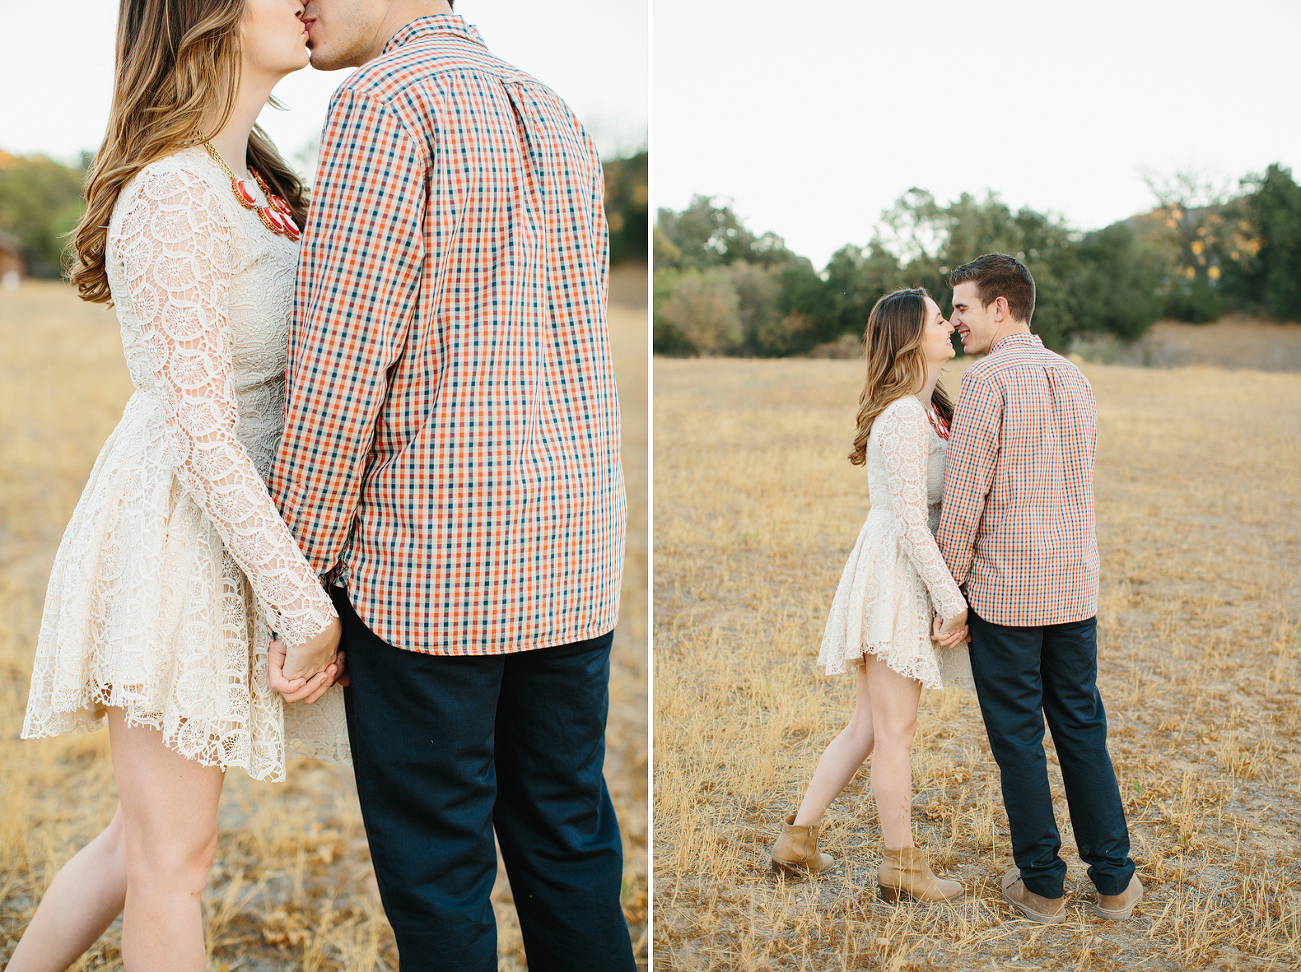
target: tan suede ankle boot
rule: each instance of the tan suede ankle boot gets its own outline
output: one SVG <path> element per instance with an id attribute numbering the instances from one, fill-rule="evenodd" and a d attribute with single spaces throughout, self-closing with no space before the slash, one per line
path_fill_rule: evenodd
<path id="1" fill-rule="evenodd" d="M 884 849 L 883 859 L 878 871 L 878 880 L 881 897 L 891 903 L 897 903 L 902 894 L 923 901 L 932 902 L 950 899 L 963 894 L 963 888 L 958 882 L 938 879 L 931 871 L 923 851 L 915 847 L 905 847 L 897 849 Z"/>
<path id="2" fill-rule="evenodd" d="M 786 818 L 780 835 L 772 850 L 771 855 L 774 866 L 794 870 L 803 870 L 812 873 L 820 873 L 835 866 L 835 861 L 830 855 L 817 851 L 818 825 L 803 827 L 794 825 L 795 814 L 790 814 Z"/>

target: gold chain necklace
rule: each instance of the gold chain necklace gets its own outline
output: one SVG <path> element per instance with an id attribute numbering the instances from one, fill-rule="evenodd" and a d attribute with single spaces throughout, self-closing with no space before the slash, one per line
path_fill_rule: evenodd
<path id="1" fill-rule="evenodd" d="M 237 200 L 244 208 L 254 211 L 266 227 L 277 235 L 285 235 L 292 241 L 298 241 L 300 232 L 292 217 L 292 209 L 284 199 L 272 192 L 260 174 L 250 166 L 249 170 L 268 200 L 268 205 L 258 206 L 256 194 L 249 182 L 237 178 L 207 139 L 203 144 L 208 153 L 231 181 L 232 190 Z"/>

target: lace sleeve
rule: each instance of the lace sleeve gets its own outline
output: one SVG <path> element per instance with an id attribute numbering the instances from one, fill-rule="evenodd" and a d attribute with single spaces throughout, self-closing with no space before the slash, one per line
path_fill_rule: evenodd
<path id="1" fill-rule="evenodd" d="M 178 479 L 213 522 L 226 548 L 245 573 L 275 628 L 289 643 L 298 644 L 319 633 L 337 613 L 279 515 L 248 453 L 236 437 L 238 414 L 226 312 L 231 262 L 231 228 L 212 189 L 201 178 L 173 168 L 145 169 L 135 198 L 121 220 L 118 244 L 126 282 L 139 322 L 165 413 L 167 447 Z"/>
<path id="2" fill-rule="evenodd" d="M 928 589 L 937 613 L 946 620 L 968 608 L 966 602 L 948 569 L 928 525 L 926 467 L 928 424 L 920 406 L 914 408 L 904 403 L 888 409 L 877 420 L 879 427 L 874 431 L 883 454 L 893 507 L 899 526 L 901 545 Z"/>

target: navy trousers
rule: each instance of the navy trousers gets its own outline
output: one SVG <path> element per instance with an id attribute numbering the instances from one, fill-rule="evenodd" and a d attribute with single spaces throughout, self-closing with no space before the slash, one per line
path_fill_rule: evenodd
<path id="1" fill-rule="evenodd" d="M 1054 741 L 1080 858 L 1089 865 L 1088 874 L 1101 895 L 1121 894 L 1128 885 L 1134 869 L 1124 811 L 1106 741 L 1106 715 L 1096 683 L 1096 619 L 1038 627 L 1016 627 L 993 624 L 969 611 L 971 665 L 987 734 L 1000 771 L 1002 792 L 1009 823 L 1015 861 L 1027 889 L 1046 898 L 1061 897 L 1067 868 L 1059 856 L 1061 841 L 1054 815 L 1043 746 L 1045 717 Z"/>
<path id="2" fill-rule="evenodd" d="M 358 617 L 341 588 L 331 590 L 341 619 L 351 685 L 345 689 L 346 711 L 360 805 L 382 900 L 397 941 L 401 972 L 496 972 L 496 927 L 490 896 L 497 870 L 494 828 L 510 881 L 531 972 L 633 972 L 635 964 L 621 905 L 622 846 L 615 814 L 602 774 L 612 633 L 588 641 L 503 655 L 435 656 L 396 648 L 379 639 Z"/>

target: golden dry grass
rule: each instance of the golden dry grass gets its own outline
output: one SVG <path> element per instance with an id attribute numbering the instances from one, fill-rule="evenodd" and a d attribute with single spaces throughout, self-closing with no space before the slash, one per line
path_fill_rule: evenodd
<path id="1" fill-rule="evenodd" d="M 795 809 L 818 756 L 850 714 L 852 680 L 823 678 L 814 664 L 830 599 L 867 509 L 865 474 L 845 460 L 861 381 L 861 361 L 655 360 L 654 957 L 655 970 L 1024 969 L 1259 969 L 1297 966 L 1301 950 L 1301 885 L 1297 834 L 1301 813 L 1301 375 L 1194 368 L 1167 372 L 1084 364 L 1100 404 L 1096 493 L 1102 565 L 1099 669 L 1115 763 L 1146 897 L 1131 922 L 1105 923 L 1091 913 L 1092 887 L 1077 856 L 1052 747 L 1048 753 L 1069 876 L 1067 921 L 1049 928 L 1014 919 L 997 882 L 1012 860 L 996 772 L 973 697 L 925 692 L 914 758 L 914 831 L 939 872 L 964 882 L 966 898 L 955 905 L 886 905 L 874 893 L 881 838 L 865 767 L 827 813 L 822 843 L 842 866 L 813 880 L 771 874 L 767 854 L 784 814 Z M 956 392 L 961 365 L 945 378 Z"/>
<path id="2" fill-rule="evenodd" d="M 57 868 L 110 820 L 117 799 L 105 733 L 20 742 L 33 648 L 49 569 L 57 544 L 101 444 L 118 419 L 130 389 L 115 318 L 81 302 L 63 285 L 28 281 L 15 293 L 0 291 L 0 767 L 0 965 L 7 958 Z M 304 760 L 290 767 L 286 784 L 261 784 L 237 770 L 228 774 L 223 795 L 217 858 L 204 902 L 213 969 L 369 972 L 397 968 L 396 950 L 378 898 L 350 770 Z M 647 720 L 646 343 L 645 272 L 617 273 L 609 322 L 624 416 L 624 459 L 631 515 L 620 619 L 613 656 L 606 772 L 625 841 L 624 905 L 642 966 L 647 956 Z M 502 970 L 525 968 L 522 944 L 508 885 L 500 872 L 494 898 L 500 926 L 499 963 Z M 108 931 L 76 970 L 120 970 L 120 921 Z"/>

